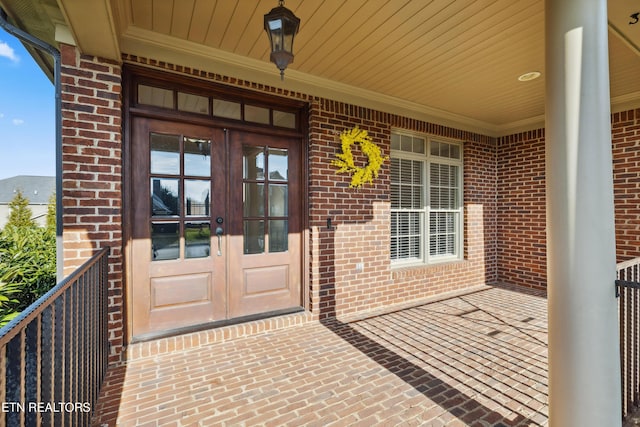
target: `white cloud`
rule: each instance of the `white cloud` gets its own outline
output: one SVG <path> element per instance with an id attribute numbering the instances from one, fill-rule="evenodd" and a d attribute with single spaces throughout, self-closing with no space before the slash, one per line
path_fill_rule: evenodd
<path id="1" fill-rule="evenodd" d="M 3 42 L 0 41 L 0 57 L 5 57 L 12 61 L 16 63 L 19 62 L 19 57 L 16 55 L 14 50 L 7 43 Z"/>
<path id="2" fill-rule="evenodd" d="M 0 113 L 0 118 L 1 120 L 4 116 L 4 114 L 2 113 Z"/>
<path id="3" fill-rule="evenodd" d="M 24 120 L 20 119 L 13 119 L 12 122 L 15 126 L 19 126 L 23 124 L 24 124 Z"/>

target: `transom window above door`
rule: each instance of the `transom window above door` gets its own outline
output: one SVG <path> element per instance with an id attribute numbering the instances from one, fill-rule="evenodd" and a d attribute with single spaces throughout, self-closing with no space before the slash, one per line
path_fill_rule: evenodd
<path id="1" fill-rule="evenodd" d="M 235 120 L 250 123 L 293 129 L 298 127 L 296 112 L 276 109 L 248 101 L 230 100 L 215 95 L 206 96 L 181 90 L 169 89 L 140 83 L 136 87 L 137 91 L 136 104 L 195 114 Z"/>
<path id="2" fill-rule="evenodd" d="M 391 137 L 391 235 L 390 250 L 392 263 L 397 266 L 403 265 L 424 264 L 462 259 L 463 225 L 463 172 L 462 143 L 399 131 L 393 131 Z"/>

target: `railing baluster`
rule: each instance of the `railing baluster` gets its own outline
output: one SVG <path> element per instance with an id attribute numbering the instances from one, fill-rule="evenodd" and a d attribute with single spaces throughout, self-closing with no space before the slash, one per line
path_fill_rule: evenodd
<path id="1" fill-rule="evenodd" d="M 66 345 L 64 354 L 65 370 L 64 401 L 68 401 L 73 394 L 73 384 L 76 382 L 74 361 L 76 353 L 75 344 L 78 335 L 74 329 L 75 323 L 75 313 L 73 309 L 76 296 L 74 291 L 77 285 L 77 281 L 66 291 L 65 306 L 65 336 L 67 337 L 65 340 Z M 70 415 L 67 413 L 63 413 L 63 421 L 65 426 L 71 425 Z"/>
<path id="2" fill-rule="evenodd" d="M 95 386 L 97 385 L 99 356 L 98 351 L 98 347 L 95 343 L 99 340 L 98 328 L 93 326 L 90 330 L 91 332 L 91 336 L 88 343 L 88 347 L 90 348 L 91 360 L 91 372 L 89 381 L 90 387 L 90 393 L 89 397 L 93 403 L 98 400 L 98 393 L 99 389 Z M 92 325 L 99 325 L 99 319 L 97 310 L 99 306 L 99 303 L 96 297 L 98 290 L 94 287 L 92 287 L 90 292 L 91 298 L 90 304 L 92 308 L 90 311 Z M 97 268 L 92 271 L 92 281 L 98 281 L 100 276 L 96 273 L 100 270 Z"/>
<path id="3" fill-rule="evenodd" d="M 0 402 L 8 402 L 6 394 L 7 389 L 6 382 L 6 360 L 7 362 L 6 353 L 6 346 L 0 347 L 0 360 L 4 361 L 0 365 Z M 6 414 L 0 414 L 0 426 L 7 426 Z"/>
<path id="4" fill-rule="evenodd" d="M 640 406 L 640 257 L 617 264 L 617 279 L 616 284 L 619 297 L 618 311 L 619 315 L 620 354 L 622 397 L 622 418 L 624 419 Z"/>
<path id="5" fill-rule="evenodd" d="M 41 322 L 42 326 L 41 333 L 41 381 L 41 402 L 53 402 L 54 374 L 54 340 L 53 328 L 54 322 L 54 315 L 53 304 L 45 308 L 41 314 Z M 53 425 L 53 418 L 50 412 L 41 413 L 42 425 L 46 426 Z"/>
<path id="6" fill-rule="evenodd" d="M 638 299 L 638 291 L 636 290 L 633 294 L 633 320 L 634 318 L 632 336 L 633 344 L 632 349 L 633 373 L 633 407 L 638 406 L 638 388 L 640 384 L 638 380 L 638 375 L 640 360 L 638 357 L 638 323 L 640 320 L 638 310 L 639 306 L 640 307 Z"/>
<path id="7" fill-rule="evenodd" d="M 25 358 L 24 369 L 25 395 L 24 402 L 28 405 L 35 402 L 39 402 L 39 364 L 40 348 L 38 339 L 40 327 L 39 316 L 25 328 Z M 27 409 L 25 413 L 25 421 L 26 425 L 33 426 L 39 425 L 38 418 L 38 412 Z"/>
<path id="8" fill-rule="evenodd" d="M 620 342 L 620 364 L 621 372 L 626 372 L 625 367 L 626 358 L 624 357 L 625 351 L 626 327 L 625 319 L 626 317 L 624 301 L 626 297 L 627 290 L 624 288 L 618 292 L 620 292 L 619 296 L 620 298 L 618 306 L 618 318 Z M 620 389 L 622 396 L 622 415 L 626 414 L 627 403 L 625 397 L 626 384 L 627 380 L 626 375 L 622 375 L 622 381 Z"/>
<path id="9" fill-rule="evenodd" d="M 632 309 L 631 305 L 632 289 L 625 289 L 627 296 L 625 299 L 626 303 L 626 310 L 627 316 L 626 320 L 625 355 L 627 369 L 625 375 L 627 378 L 627 388 L 625 391 L 627 399 L 627 411 L 630 411 L 633 404 L 632 395 L 633 386 L 632 367 L 633 363 L 631 350 L 633 326 L 632 319 Z"/>
<path id="10" fill-rule="evenodd" d="M 628 290 L 629 297 L 627 298 L 628 310 L 628 315 L 629 319 L 627 329 L 627 352 L 628 368 L 629 386 L 627 391 L 629 404 L 628 411 L 632 410 L 635 403 L 634 398 L 635 386 L 635 377 L 634 373 L 635 367 L 634 354 L 634 350 L 633 346 L 634 342 L 633 337 L 635 330 L 634 296 L 635 293 L 633 289 Z"/>
<path id="11" fill-rule="evenodd" d="M 0 329 L 0 402 L 16 405 L 13 409 L 0 414 L 0 426 L 80 426 L 89 425 L 91 417 L 89 410 L 97 401 L 108 363 L 107 307 L 108 277 L 108 249 L 104 248 L 75 272 L 52 289 L 5 327 Z M 49 405 L 49 409 L 43 410 L 28 405 Z"/>
<path id="12" fill-rule="evenodd" d="M 54 402 L 63 400 L 63 390 L 65 374 L 63 357 L 64 353 L 64 324 L 65 320 L 64 313 L 64 306 L 65 294 L 62 294 L 55 302 L 54 333 L 54 370 L 53 374 L 54 380 Z M 60 412 L 53 412 L 53 416 L 54 420 L 53 425 L 58 426 L 62 425 L 62 418 Z"/>
<path id="13" fill-rule="evenodd" d="M 6 402 L 13 405 L 14 404 L 22 402 L 22 371 L 21 367 L 22 361 L 22 332 L 7 343 L 7 351 L 5 356 L 6 366 L 5 376 L 6 380 Z M 21 421 L 20 417 L 21 412 L 12 410 L 6 413 L 6 426 L 16 425 L 20 425 Z"/>
<path id="14" fill-rule="evenodd" d="M 86 391 L 88 365 L 87 362 L 87 352 L 86 345 L 88 329 L 87 318 L 86 314 L 88 306 L 87 293 L 88 279 L 89 271 L 83 275 L 82 281 L 78 282 L 80 296 L 78 299 L 79 303 L 78 312 L 79 340 L 78 365 L 78 381 L 77 402 L 84 402 L 88 401 Z M 84 424 L 84 414 L 80 412 L 75 412 L 77 418 L 80 424 Z"/>

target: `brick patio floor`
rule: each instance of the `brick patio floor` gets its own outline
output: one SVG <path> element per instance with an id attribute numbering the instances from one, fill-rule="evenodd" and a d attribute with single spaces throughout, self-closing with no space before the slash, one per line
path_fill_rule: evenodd
<path id="1" fill-rule="evenodd" d="M 472 293 L 350 323 L 335 322 L 322 324 L 315 322 L 133 360 L 109 370 L 92 425 L 125 426 L 283 426 L 387 426 L 535 426 L 547 424 L 547 332 L 546 301 L 542 294 L 497 288 L 487 288 Z"/>

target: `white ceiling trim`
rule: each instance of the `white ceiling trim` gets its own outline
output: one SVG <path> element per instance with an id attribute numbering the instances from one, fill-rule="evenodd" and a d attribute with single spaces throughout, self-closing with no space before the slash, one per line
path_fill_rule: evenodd
<path id="1" fill-rule="evenodd" d="M 542 115 L 514 122 L 503 125 L 497 127 L 496 136 L 505 136 L 517 134 L 523 132 L 534 130 L 541 129 L 545 127 L 545 116 L 543 115 Z"/>
<path id="2" fill-rule="evenodd" d="M 635 92 L 612 98 L 611 101 L 611 108 L 612 112 L 618 112 L 631 110 L 640 108 L 640 92 Z"/>

